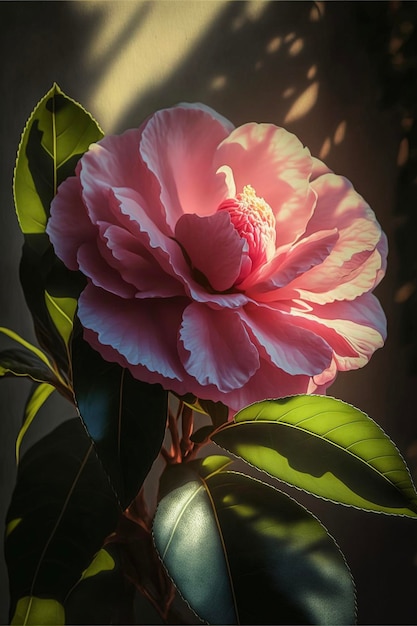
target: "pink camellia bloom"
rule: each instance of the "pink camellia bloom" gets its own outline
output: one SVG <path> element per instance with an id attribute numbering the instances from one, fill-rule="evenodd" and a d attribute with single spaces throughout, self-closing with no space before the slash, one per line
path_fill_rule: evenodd
<path id="1" fill-rule="evenodd" d="M 88 281 L 79 301 L 79 315 L 88 342 L 106 359 L 128 368 L 136 379 L 159 384 L 179 394 L 191 393 L 202 399 L 220 400 L 234 411 L 254 401 L 301 393 L 323 392 L 339 372 L 364 366 L 385 338 L 385 317 L 378 301 L 371 293 L 385 273 L 387 241 L 371 209 L 346 178 L 333 174 L 323 163 L 314 158 L 293 134 L 271 124 L 249 123 L 237 128 L 209 107 L 199 104 L 183 104 L 155 113 L 139 127 L 117 136 L 108 136 L 90 148 L 78 163 L 75 176 L 63 181 L 53 202 L 47 230 L 56 252 L 70 269 L 82 271 Z"/>

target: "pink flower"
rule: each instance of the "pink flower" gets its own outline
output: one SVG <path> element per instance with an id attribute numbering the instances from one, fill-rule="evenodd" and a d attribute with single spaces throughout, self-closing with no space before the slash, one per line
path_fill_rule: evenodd
<path id="1" fill-rule="evenodd" d="M 139 127 L 118 136 L 108 136 L 90 148 L 77 165 L 76 174 L 61 185 L 52 204 L 48 232 L 57 254 L 71 270 L 81 270 L 88 282 L 79 300 L 79 314 L 87 340 L 104 358 L 128 368 L 136 378 L 152 383 L 157 382 L 179 394 L 192 393 L 202 399 L 220 400 L 234 410 L 261 399 L 301 393 L 323 392 L 339 371 L 361 368 L 385 339 L 385 316 L 372 292 L 385 273 L 387 241 L 371 209 L 347 179 L 332 173 L 324 164 L 313 157 L 294 135 L 271 124 L 248 123 L 238 128 L 207 106 L 183 104 L 155 113 Z"/>

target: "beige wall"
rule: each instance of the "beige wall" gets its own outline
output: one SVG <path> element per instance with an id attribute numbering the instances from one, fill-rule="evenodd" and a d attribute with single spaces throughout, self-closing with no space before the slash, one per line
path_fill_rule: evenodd
<path id="1" fill-rule="evenodd" d="M 364 409 L 392 435 L 404 454 L 416 432 L 413 416 L 407 413 L 407 380 L 399 334 L 399 307 L 394 301 L 397 268 L 393 216 L 397 179 L 397 156 L 401 132 L 398 111 L 393 107 L 382 109 L 376 63 L 366 46 L 366 37 L 354 3 L 176 1 L 78 1 L 68 2 L 0 2 L 0 20 L 2 52 L 1 76 L 0 249 L 2 253 L 0 325 L 11 327 L 29 339 L 34 339 L 18 282 L 18 267 L 22 238 L 15 219 L 11 190 L 15 152 L 22 128 L 33 107 L 55 80 L 65 92 L 89 109 L 106 132 L 117 132 L 137 124 L 153 110 L 182 101 L 204 101 L 238 124 L 251 120 L 272 122 L 296 133 L 315 155 L 323 157 L 336 172 L 347 176 L 373 207 L 390 239 L 391 248 L 389 273 L 378 292 L 389 319 L 389 341 L 364 370 L 340 376 L 330 393 Z M 415 605 L 416 571 L 412 564 L 416 547 L 417 527 L 409 521 L 361 513 L 307 499 L 308 506 L 320 515 L 345 552 L 358 586 L 361 623 L 411 623 L 417 621 Z M 0 386 L 0 442 L 1 520 L 4 516 L 15 477 L 13 451 L 28 387 L 20 381 L 3 381 Z M 38 422 L 40 430 L 67 409 L 54 402 Z M 6 581 L 0 590 L 0 622 L 7 621 Z M 389 565 L 383 565 L 382 550 L 388 555 Z M 400 566 L 406 566 L 406 575 L 399 572 Z"/>

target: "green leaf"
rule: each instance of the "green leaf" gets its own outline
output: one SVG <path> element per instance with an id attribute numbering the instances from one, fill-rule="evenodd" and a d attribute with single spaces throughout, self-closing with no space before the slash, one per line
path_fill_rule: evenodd
<path id="1" fill-rule="evenodd" d="M 125 575 L 123 568 L 125 564 L 119 554 L 118 545 L 111 544 L 100 550 L 80 580 L 72 590 L 65 602 L 65 611 L 68 624 L 134 624 L 134 608 L 135 588 Z"/>
<path id="2" fill-rule="evenodd" d="M 12 339 L 18 347 L 7 349 L 0 351 L 0 377 L 5 377 L 12 376 L 29 378 L 36 382 L 45 383 L 54 387 L 68 399 L 72 402 L 72 393 L 70 388 L 57 369 L 53 367 L 48 357 L 40 350 L 28 342 L 12 331 L 6 328 L 0 328 L 0 332 Z"/>
<path id="3" fill-rule="evenodd" d="M 16 462 L 19 463 L 20 448 L 24 436 L 40 409 L 55 389 L 55 387 L 47 383 L 36 385 L 30 396 L 25 408 L 23 424 L 17 436 L 15 450 L 16 458 Z"/>
<path id="4" fill-rule="evenodd" d="M 22 346 L 25 350 L 20 350 L 19 355 L 20 356 L 27 361 L 28 367 L 36 366 L 36 369 L 44 373 L 48 371 L 53 374 L 53 367 L 48 357 L 38 348 L 30 343 L 8 328 L 0 327 L 0 332 L 14 341 L 18 346 Z M 16 360 L 17 372 L 14 372 L 12 369 L 8 370 L 17 375 L 21 375 L 21 367 L 17 365 L 17 358 Z M 7 353 L 11 359 L 12 354 L 9 350 Z M 8 365 L 4 365 L 2 369 L 8 369 Z"/>
<path id="5" fill-rule="evenodd" d="M 45 626 L 52 625 L 59 626 L 65 624 L 65 614 L 64 607 L 60 603 L 53 599 L 34 597 L 36 596 L 27 596 L 20 599 L 17 604 L 15 613 L 11 622 L 12 626 L 15 625 L 39 626 L 41 624 Z"/>
<path id="6" fill-rule="evenodd" d="M 151 385 L 134 379 L 128 370 L 115 363 L 110 363 L 106 361 L 84 341 L 79 328 L 72 341 L 72 363 L 74 392 L 79 412 L 90 436 L 94 442 L 98 456 L 108 475 L 123 508 L 128 506 L 139 490 L 161 448 L 166 428 L 168 393 L 159 385 Z"/>
<path id="7" fill-rule="evenodd" d="M 0 377 L 7 377 L 11 376 L 20 377 L 26 377 L 38 382 L 44 382 L 48 381 L 52 384 L 59 385 L 59 381 L 53 371 L 47 367 L 36 355 L 25 349 L 18 348 L 16 349 L 7 349 L 0 351 Z"/>
<path id="8" fill-rule="evenodd" d="M 330 397 L 302 395 L 275 400 L 267 400 L 250 405 L 236 414 L 235 420 L 217 432 L 212 438 L 217 444 L 261 470 L 289 484 L 325 499 L 366 510 L 417 517 L 417 495 L 405 462 L 394 445 L 380 427 L 364 413 L 350 405 Z"/>
<path id="9" fill-rule="evenodd" d="M 37 339 L 44 350 L 50 354 L 58 369 L 66 379 L 70 379 L 70 373 L 68 347 L 68 338 L 72 329 L 72 310 L 79 295 L 85 283 L 84 277 L 78 272 L 69 271 L 57 258 L 46 234 L 38 234 L 26 235 L 20 265 L 20 279 L 27 304 L 33 319 Z"/>
<path id="10" fill-rule="evenodd" d="M 107 549 L 102 548 L 94 557 L 88 568 L 85 569 L 81 576 L 81 580 L 85 580 L 87 578 L 95 576 L 102 572 L 106 571 L 110 571 L 115 569 L 115 561 Z"/>
<path id="11" fill-rule="evenodd" d="M 45 290 L 45 300 L 47 309 L 56 328 L 64 341 L 67 348 L 68 347 L 73 328 L 73 321 L 77 306 L 77 299 L 65 297 L 54 297 Z"/>
<path id="12" fill-rule="evenodd" d="M 9 531 L 5 545 L 5 554 L 9 575 L 11 598 L 11 616 L 21 609 L 23 597 L 53 599 L 64 606 L 66 597 L 102 545 L 104 540 L 115 528 L 119 513 L 119 508 L 107 478 L 95 454 L 91 443 L 79 419 L 66 421 L 30 448 L 23 456 L 18 468 L 17 482 L 5 523 Z M 37 624 L 49 623 L 41 620 Z"/>
<path id="13" fill-rule="evenodd" d="M 289 497 L 270 486 L 242 474 L 221 470 L 218 465 L 211 474 L 202 461 L 174 467 L 169 470 L 176 479 L 176 485 L 159 503 L 154 522 L 154 540 L 163 562 L 181 594 L 200 617 L 211 624 L 353 624 L 355 619 L 355 600 L 351 576 L 339 549 L 323 527 L 311 514 Z"/>
<path id="14" fill-rule="evenodd" d="M 50 204 L 60 183 L 74 172 L 76 164 L 81 156 L 86 152 L 90 144 L 97 141 L 103 137 L 103 133 L 94 119 L 82 106 L 64 94 L 55 83 L 34 109 L 24 129 L 19 147 L 14 178 L 14 193 L 16 209 L 21 230 L 25 234 L 44 232 L 49 214 Z"/>

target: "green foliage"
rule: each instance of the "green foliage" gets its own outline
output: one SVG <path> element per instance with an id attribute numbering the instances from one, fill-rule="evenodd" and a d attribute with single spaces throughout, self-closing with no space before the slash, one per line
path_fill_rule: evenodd
<path id="1" fill-rule="evenodd" d="M 185 599 L 201 618 L 213 624 L 353 624 L 355 617 L 355 600 L 351 577 L 340 551 L 319 522 L 307 511 L 286 495 L 269 486 L 242 474 L 223 470 L 229 459 L 209 458 L 167 470 L 171 489 L 161 500 L 154 521 L 154 540 L 161 557 L 171 577 Z"/>
<path id="2" fill-rule="evenodd" d="M 56 368 L 66 380 L 70 381 L 70 374 L 68 342 L 72 324 L 71 313 L 71 302 L 75 302 L 85 283 L 84 277 L 78 272 L 71 272 L 65 268 L 55 255 L 46 234 L 27 235 L 23 246 L 20 267 L 20 279 L 27 305 L 32 316 L 37 339 L 44 350 L 50 355 Z"/>
<path id="3" fill-rule="evenodd" d="M 24 234 L 41 233 L 45 231 L 51 202 L 60 183 L 73 173 L 80 156 L 85 153 L 90 144 L 102 138 L 103 134 L 97 123 L 85 109 L 62 92 L 55 83 L 36 106 L 27 123 L 23 132 L 16 162 L 14 182 L 14 193 L 16 209 L 21 229 Z"/>
<path id="4" fill-rule="evenodd" d="M 14 375 L 15 376 L 27 376 L 36 381 L 50 382 L 55 381 L 56 377 L 53 367 L 48 357 L 41 350 L 24 339 L 12 330 L 2 327 L 0 327 L 0 333 L 12 340 L 15 348 L 0 351 L 0 376 Z"/>
<path id="5" fill-rule="evenodd" d="M 8 567 L 11 593 L 11 613 L 14 617 L 14 623 L 48 624 L 55 623 L 50 610 L 58 604 L 64 606 L 66 597 L 77 582 L 108 534 L 114 530 L 120 512 L 114 495 L 82 425 L 78 419 L 72 419 L 61 425 L 30 448 L 21 459 L 18 470 L 17 482 L 7 517 L 7 536 L 5 546 L 5 554 Z M 35 598 L 57 601 L 53 605 Z"/>
<path id="6" fill-rule="evenodd" d="M 97 453 L 108 475 L 123 508 L 127 507 L 138 492 L 154 461 L 160 451 L 166 428 L 168 393 L 159 385 L 151 385 L 134 379 L 128 370 L 123 368 L 116 363 L 110 363 L 106 361 L 83 340 L 82 333 L 77 331 L 72 342 L 72 360 L 74 392 L 79 412 L 89 434 L 95 444 Z"/>
<path id="7" fill-rule="evenodd" d="M 135 588 L 125 575 L 123 568 L 123 559 L 120 554 L 119 545 L 109 544 L 98 552 L 90 565 L 83 573 L 81 578 L 71 591 L 65 602 L 65 611 L 68 624 L 129 624 L 134 623 L 134 608 Z"/>
<path id="8" fill-rule="evenodd" d="M 54 324 L 60 335 L 64 341 L 66 348 L 69 349 L 69 344 L 73 328 L 73 322 L 77 306 L 77 299 L 68 297 L 53 297 L 45 289 L 45 301 L 47 309 Z"/>
<path id="9" fill-rule="evenodd" d="M 83 283 L 83 278 L 76 273 L 68 271 L 56 257 L 45 232 L 51 204 L 60 183 L 73 174 L 78 161 L 92 143 L 102 138 L 103 134 L 97 123 L 83 107 L 67 96 L 55 83 L 34 109 L 24 129 L 18 151 L 14 180 L 14 197 L 19 224 L 25 237 L 20 269 L 20 277 L 26 300 L 34 321 L 35 329 L 40 344 L 52 357 L 60 371 L 68 377 L 69 373 L 68 358 L 68 346 L 75 306 L 73 299 L 78 297 Z"/>
<path id="10" fill-rule="evenodd" d="M 65 624 L 65 613 L 64 608 L 61 603 L 53 599 L 41 598 L 34 596 L 27 596 L 19 599 L 17 604 L 15 613 L 11 622 L 12 626 L 23 624 L 29 626 L 38 626 L 41 624 L 45 626 L 59 626 Z"/>
<path id="11" fill-rule="evenodd" d="M 417 517 L 417 495 L 406 466 L 397 449 L 380 427 L 361 411 L 348 404 L 330 397 L 301 395 L 277 400 L 267 400 L 250 405 L 236 414 L 235 420 L 216 433 L 212 438 L 217 444 L 256 467 L 281 480 L 325 499 L 371 511 Z"/>
<path id="12" fill-rule="evenodd" d="M 26 404 L 23 423 L 16 440 L 16 462 L 19 463 L 20 449 L 23 438 L 40 409 L 55 389 L 54 386 L 47 383 L 43 383 L 34 386 Z"/>

